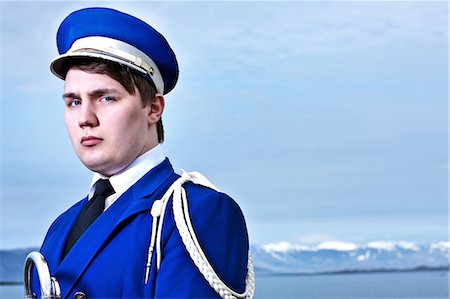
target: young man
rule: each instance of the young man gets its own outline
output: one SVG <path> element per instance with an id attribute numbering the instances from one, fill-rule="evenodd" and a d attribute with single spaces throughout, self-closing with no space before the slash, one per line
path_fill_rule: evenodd
<path id="1" fill-rule="evenodd" d="M 50 228 L 40 251 L 46 259 L 52 276 L 58 281 L 63 298 L 182 298 L 253 297 L 251 267 L 248 271 L 248 237 L 243 215 L 236 203 L 224 193 L 218 191 L 199 173 L 176 175 L 159 145 L 164 139 L 161 117 L 164 110 L 164 95 L 175 86 L 178 76 L 178 67 L 175 55 L 164 37 L 149 25 L 134 17 L 115 10 L 103 8 L 89 8 L 73 12 L 61 23 L 57 36 L 59 55 L 52 63 L 50 68 L 55 75 L 65 80 L 63 97 L 65 104 L 64 114 L 67 131 L 75 151 L 82 163 L 94 173 L 89 194 L 56 219 Z M 35 272 L 32 285 L 33 292 L 40 295 L 38 277 Z"/>

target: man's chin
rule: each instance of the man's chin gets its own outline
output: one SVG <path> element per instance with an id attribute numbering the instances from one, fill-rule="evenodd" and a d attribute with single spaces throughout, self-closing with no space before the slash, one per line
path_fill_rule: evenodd
<path id="1" fill-rule="evenodd" d="M 107 161 L 101 160 L 84 159 L 80 159 L 84 166 L 93 172 L 96 172 L 106 176 L 111 176 L 109 175 L 112 171 L 111 167 L 112 168 Z"/>
<path id="2" fill-rule="evenodd" d="M 119 172 L 125 168 L 125 167 L 120 165 L 116 165 L 112 163 L 107 163 L 106 161 L 102 161 L 102 163 L 98 163 L 101 161 L 96 161 L 97 163 L 90 162 L 92 163 L 90 163 L 82 161 L 82 162 L 85 166 L 87 168 L 93 172 L 99 173 L 103 175 L 104 176 L 109 177 Z"/>

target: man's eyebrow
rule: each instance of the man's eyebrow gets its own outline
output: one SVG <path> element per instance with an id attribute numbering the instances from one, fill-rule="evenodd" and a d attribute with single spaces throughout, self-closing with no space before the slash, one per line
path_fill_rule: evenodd
<path id="1" fill-rule="evenodd" d="M 106 94 L 120 94 L 120 91 L 114 88 L 100 88 L 102 89 L 97 89 L 93 90 L 88 93 L 88 96 L 92 98 L 99 97 Z M 67 92 L 69 93 L 64 93 L 62 96 L 63 99 L 68 98 L 77 98 L 81 97 L 77 94 L 72 92 Z"/>
<path id="2" fill-rule="evenodd" d="M 65 92 L 62 96 L 63 99 L 69 98 L 71 99 L 79 97 L 74 93 L 70 92 L 66 93 Z"/>
<path id="3" fill-rule="evenodd" d="M 88 93 L 89 97 L 97 97 L 108 94 L 118 94 L 120 93 L 119 90 L 118 90 L 114 88 L 101 88 L 103 89 L 99 89 L 93 90 Z"/>

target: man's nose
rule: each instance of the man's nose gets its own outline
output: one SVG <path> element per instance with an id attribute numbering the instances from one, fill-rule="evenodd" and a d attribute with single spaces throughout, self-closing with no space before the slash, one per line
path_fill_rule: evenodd
<path id="1" fill-rule="evenodd" d="M 83 101 L 83 102 L 80 113 L 78 122 L 80 127 L 83 128 L 87 126 L 91 127 L 98 126 L 98 119 L 94 108 L 92 104 L 88 101 Z"/>

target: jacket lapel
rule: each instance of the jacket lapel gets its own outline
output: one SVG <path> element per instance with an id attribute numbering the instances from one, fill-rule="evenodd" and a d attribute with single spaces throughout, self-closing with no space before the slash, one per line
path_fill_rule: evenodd
<path id="1" fill-rule="evenodd" d="M 87 202 L 87 197 L 81 201 L 76 204 L 66 212 L 65 216 L 55 221 L 55 231 L 47 236 L 40 251 L 45 258 L 48 264 L 52 275 L 54 275 L 54 271 L 51 271 L 57 269 L 61 261 L 63 250 L 65 246 L 66 241 L 71 230 L 74 225 L 77 218 L 82 209 Z"/>
<path id="2" fill-rule="evenodd" d="M 131 189 L 134 199 L 127 207 L 126 211 L 122 215 L 119 221 L 119 223 L 132 216 L 143 211 L 148 211 L 151 209 L 153 202 L 163 196 L 166 190 L 180 175 L 175 174 L 171 165 L 167 158 L 163 163 L 163 167 L 156 169 L 154 173 L 149 173 L 141 178 Z"/>
<path id="3" fill-rule="evenodd" d="M 117 226 L 126 219 L 140 212 L 150 210 L 151 204 L 155 199 L 153 195 L 158 188 L 162 185 L 166 186 L 168 181 L 176 180 L 176 176 L 168 159 L 167 159 L 145 175 L 121 196 L 112 206 L 99 216 L 74 245 L 63 260 L 54 274 L 60 284 L 63 295 L 68 296 L 77 282 L 92 260 L 107 241 L 109 237 L 114 231 Z M 59 261 L 63 249 L 70 229 L 65 228 L 61 228 L 62 234 L 58 236 L 62 240 L 54 242 L 54 248 L 49 248 L 49 250 L 56 250 L 58 258 L 54 260 Z M 68 223 L 71 222 L 70 228 L 80 212 L 83 205 L 66 218 Z"/>

